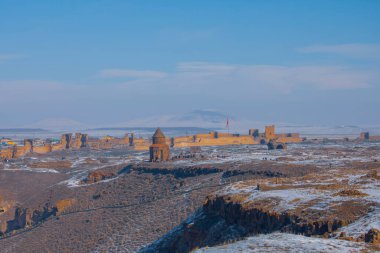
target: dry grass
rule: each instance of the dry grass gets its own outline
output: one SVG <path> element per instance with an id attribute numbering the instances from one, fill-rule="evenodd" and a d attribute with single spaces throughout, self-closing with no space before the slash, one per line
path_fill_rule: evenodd
<path id="1" fill-rule="evenodd" d="M 58 169 L 62 169 L 71 168 L 72 164 L 72 162 L 68 161 L 50 161 L 48 162 L 36 162 L 29 165 L 32 168 L 45 168 Z"/>

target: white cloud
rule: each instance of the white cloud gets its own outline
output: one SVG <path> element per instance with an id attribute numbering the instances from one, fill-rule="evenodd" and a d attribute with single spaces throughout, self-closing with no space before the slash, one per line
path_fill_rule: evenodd
<path id="1" fill-rule="evenodd" d="M 315 45 L 307 47 L 301 48 L 300 47 L 299 51 L 305 53 L 330 53 L 343 55 L 357 58 L 380 59 L 380 44 L 340 44 L 338 45 Z"/>
<path id="2" fill-rule="evenodd" d="M 100 72 L 100 76 L 103 77 L 115 78 L 116 77 L 136 78 L 140 79 L 162 78 L 167 76 L 167 73 L 159 71 L 146 70 L 142 70 L 122 69 L 106 69 L 101 71 Z"/>
<path id="3" fill-rule="evenodd" d="M 289 92 L 300 87 L 313 87 L 319 89 L 350 89 L 367 88 L 375 84 L 379 77 L 376 71 L 356 69 L 356 68 L 341 66 L 292 66 L 270 65 L 234 65 L 218 63 L 198 62 L 180 62 L 173 73 L 166 73 L 158 71 L 146 70 L 123 70 L 119 69 L 103 70 L 100 75 L 103 77 L 118 77 L 135 78 L 132 80 L 127 80 L 116 85 L 130 89 L 138 86 L 142 89 L 159 84 L 163 87 L 172 89 L 189 87 L 187 88 L 195 90 L 199 87 L 211 87 L 218 88 L 223 87 L 227 89 L 242 88 L 247 88 L 256 90 L 267 89 L 273 92 Z"/>
<path id="4" fill-rule="evenodd" d="M 180 63 L 178 67 L 178 71 L 173 78 L 183 85 L 189 83 L 193 88 L 196 84 L 219 87 L 223 87 L 231 89 L 251 89 L 257 91 L 261 89 L 268 89 L 274 92 L 289 92 L 299 87 L 313 87 L 319 89 L 348 89 L 367 88 L 374 84 L 380 78 L 376 71 L 363 70 L 341 66 L 291 66 L 269 65 L 234 65 L 207 63 Z M 206 77 L 204 73 L 208 74 Z"/>
<path id="5" fill-rule="evenodd" d="M 218 63 L 198 62 L 182 62 L 177 65 L 177 70 L 180 72 L 196 72 L 213 73 L 217 74 L 218 73 L 225 73 L 230 72 L 235 70 L 239 67 L 234 65 L 229 65 Z"/>

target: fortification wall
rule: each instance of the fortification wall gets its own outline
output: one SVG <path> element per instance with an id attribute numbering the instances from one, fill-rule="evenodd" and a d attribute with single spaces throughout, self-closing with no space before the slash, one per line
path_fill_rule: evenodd
<path id="1" fill-rule="evenodd" d="M 266 126 L 265 129 L 265 136 L 266 140 L 270 140 L 276 138 L 275 131 L 275 126 L 273 125 L 269 125 L 271 126 Z"/>
<path id="2" fill-rule="evenodd" d="M 201 134 L 197 134 L 196 133 L 195 138 L 199 139 L 197 138 L 213 138 L 215 137 L 215 133 L 213 132 L 209 132 L 211 133 Z"/>
<path id="3" fill-rule="evenodd" d="M 25 155 L 28 151 L 27 149 L 28 149 L 27 147 L 23 146 L 15 146 L 14 149 L 14 157 L 21 157 Z"/>
<path id="4" fill-rule="evenodd" d="M 129 146 L 129 140 L 126 141 L 125 138 L 120 138 L 122 139 L 116 138 L 112 139 L 94 139 L 86 141 L 86 147 L 88 147 L 91 149 L 111 149 L 117 147 L 125 146 Z"/>
<path id="5" fill-rule="evenodd" d="M 289 137 L 285 136 L 281 136 L 277 138 L 276 137 L 276 142 L 281 143 L 298 143 L 302 142 L 302 139 L 299 137 L 296 136 L 292 137 L 294 136 Z"/>
<path id="6" fill-rule="evenodd" d="M 380 136 L 373 136 L 369 134 L 371 133 L 367 132 L 362 132 L 361 134 L 360 132 L 359 140 L 376 141 L 380 141 Z"/>
<path id="7" fill-rule="evenodd" d="M 0 155 L 1 159 L 12 159 L 14 155 L 14 151 L 13 147 L 7 147 L 9 148 L 1 149 L 0 151 Z"/>
<path id="8" fill-rule="evenodd" d="M 37 154 L 45 154 L 51 152 L 52 152 L 52 145 L 48 144 L 43 145 L 45 146 L 34 146 L 33 148 L 33 152 Z"/>
<path id="9" fill-rule="evenodd" d="M 249 145 L 260 144 L 251 136 L 246 135 L 242 136 L 233 136 L 214 138 L 196 138 L 195 141 L 185 142 L 175 142 L 174 148 L 175 147 L 185 147 L 206 146 L 213 146 L 234 145 Z"/>
<path id="10" fill-rule="evenodd" d="M 85 147 L 89 147 L 91 149 L 110 149 L 120 147 L 129 147 L 135 150 L 148 151 L 151 144 L 151 139 L 135 138 L 133 134 L 129 135 L 127 134 L 122 138 L 114 138 L 109 136 L 103 139 L 89 139 L 87 134 L 76 133 L 74 140 L 71 133 L 61 135 L 61 142 L 57 144 L 53 144 L 48 143 L 43 146 L 33 146 L 33 140 L 24 140 L 24 146 L 18 147 L 11 147 L 0 150 L 0 157 L 3 159 L 9 159 L 22 156 L 30 152 L 41 154 L 45 154 L 54 151 L 62 150 L 70 148 L 77 149 Z M 268 142 L 274 140 L 279 143 L 298 143 L 302 141 L 298 133 L 275 134 L 275 125 L 265 127 L 265 133 L 259 133 L 257 129 L 249 129 L 249 135 L 240 135 L 225 133 L 212 132 L 205 134 L 199 134 L 187 136 L 183 136 L 172 138 L 165 138 L 165 142 L 166 144 L 175 148 L 188 147 L 211 146 L 236 145 L 251 145 L 260 144 L 261 141 Z M 380 136 L 371 136 L 370 140 L 380 140 Z"/>
<path id="11" fill-rule="evenodd" d="M 380 141 L 380 136 L 371 136 L 370 135 L 369 140 L 376 141 Z"/>
<path id="12" fill-rule="evenodd" d="M 192 136 L 181 136 L 179 137 L 175 137 L 174 140 L 175 144 L 177 141 L 178 143 L 181 142 L 186 142 L 193 141 L 194 137 Z"/>
<path id="13" fill-rule="evenodd" d="M 225 137 L 234 137 L 234 135 L 229 133 L 218 133 L 217 136 L 218 134 L 218 138 Z"/>
<path id="14" fill-rule="evenodd" d="M 132 146 L 134 150 L 144 151 L 148 151 L 151 144 L 150 140 L 141 138 L 135 138 L 134 140 L 133 138 Z M 170 144 L 170 140 L 169 138 L 169 142 Z"/>
<path id="15" fill-rule="evenodd" d="M 65 145 L 60 143 L 56 144 L 54 144 L 50 147 L 52 147 L 52 151 L 57 151 L 64 150 L 65 149 Z"/>
<path id="16" fill-rule="evenodd" d="M 301 140 L 299 133 L 284 133 L 280 134 L 276 134 L 275 137 L 276 142 L 283 143 L 298 143 L 302 142 L 302 138 Z"/>

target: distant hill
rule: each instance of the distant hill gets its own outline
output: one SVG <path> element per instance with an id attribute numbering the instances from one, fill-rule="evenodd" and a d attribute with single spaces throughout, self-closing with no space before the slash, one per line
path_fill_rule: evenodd
<path id="1" fill-rule="evenodd" d="M 141 136 L 144 137 L 148 137 L 152 136 L 156 129 L 156 127 L 108 127 L 104 128 L 99 128 L 89 129 L 85 131 L 91 135 L 89 136 L 103 136 L 101 135 L 121 136 L 127 133 L 134 133 L 137 137 Z M 208 133 L 213 130 L 218 130 L 216 129 L 203 128 L 193 127 L 160 127 L 166 136 L 170 137 L 186 135 L 204 133 Z"/>
<path id="2" fill-rule="evenodd" d="M 188 127 L 211 128 L 221 128 L 225 127 L 227 117 L 226 114 L 217 111 L 211 110 L 196 110 L 184 114 L 170 115 L 162 115 L 151 117 L 136 119 L 121 123 L 116 125 L 120 126 L 141 127 L 141 126 L 150 127 Z"/>
<path id="3" fill-rule="evenodd" d="M 183 115 L 173 117 L 171 120 L 174 122 L 203 122 L 219 124 L 221 123 L 225 123 L 227 118 L 227 115 L 223 113 L 212 110 L 197 110 L 190 112 Z"/>

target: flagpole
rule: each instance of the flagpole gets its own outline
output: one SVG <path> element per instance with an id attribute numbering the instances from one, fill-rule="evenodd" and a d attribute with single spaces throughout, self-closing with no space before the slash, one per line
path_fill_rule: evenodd
<path id="1" fill-rule="evenodd" d="M 229 117 L 227 114 L 227 118 L 226 127 L 227 125 L 228 135 L 229 133 Z"/>

